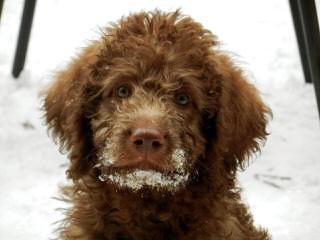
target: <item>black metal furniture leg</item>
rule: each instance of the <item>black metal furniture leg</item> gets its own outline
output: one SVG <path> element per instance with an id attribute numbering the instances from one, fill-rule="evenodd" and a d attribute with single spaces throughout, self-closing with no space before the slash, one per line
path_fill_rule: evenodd
<path id="1" fill-rule="evenodd" d="M 0 22 L 1 20 L 1 16 L 3 5 L 4 0 L 0 0 Z"/>
<path id="2" fill-rule="evenodd" d="M 314 83 L 315 90 L 318 106 L 318 111 L 320 115 L 320 42 L 319 25 L 318 21 L 316 8 L 314 0 L 289 0 L 298 43 L 305 78 L 307 83 Z"/>
<path id="3" fill-rule="evenodd" d="M 26 54 L 28 46 L 30 33 L 31 29 L 34 12 L 35 7 L 36 3 L 36 0 L 25 0 L 22 18 L 20 28 L 18 40 L 15 55 L 13 66 L 12 73 L 14 77 L 15 78 L 19 77 L 20 73 L 23 69 L 25 61 Z"/>

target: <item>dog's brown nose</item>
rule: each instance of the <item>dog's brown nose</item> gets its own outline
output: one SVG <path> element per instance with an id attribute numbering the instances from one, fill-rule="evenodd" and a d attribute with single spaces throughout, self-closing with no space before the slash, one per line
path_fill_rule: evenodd
<path id="1" fill-rule="evenodd" d="M 130 137 L 130 142 L 134 145 L 135 149 L 142 151 L 148 153 L 146 152 L 152 153 L 162 148 L 165 143 L 165 139 L 163 133 L 162 135 L 161 131 L 155 128 L 136 128 L 132 133 Z"/>

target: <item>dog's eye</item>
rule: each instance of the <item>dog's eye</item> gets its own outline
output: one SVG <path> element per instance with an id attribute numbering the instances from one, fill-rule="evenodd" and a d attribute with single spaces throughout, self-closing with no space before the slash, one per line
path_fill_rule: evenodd
<path id="1" fill-rule="evenodd" d="M 177 104 L 178 104 L 182 106 L 186 106 L 190 101 L 190 97 L 186 94 L 179 94 L 176 96 L 176 100 Z"/>
<path id="2" fill-rule="evenodd" d="M 116 95 L 120 98 L 125 98 L 130 96 L 131 95 L 131 91 L 129 87 L 125 86 L 121 86 L 117 88 L 116 91 Z"/>

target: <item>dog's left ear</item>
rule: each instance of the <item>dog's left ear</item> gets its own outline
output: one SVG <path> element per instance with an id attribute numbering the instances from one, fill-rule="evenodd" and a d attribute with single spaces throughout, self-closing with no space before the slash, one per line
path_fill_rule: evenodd
<path id="1" fill-rule="evenodd" d="M 268 119 L 271 114 L 270 110 L 262 101 L 255 87 L 246 80 L 241 70 L 234 66 L 228 56 L 218 54 L 215 58 L 215 70 L 219 77 L 218 81 L 219 89 L 219 99 L 218 108 L 215 121 L 216 127 L 216 139 L 215 143 L 218 150 L 223 157 L 225 166 L 228 172 L 235 172 L 238 167 L 243 169 L 248 158 L 251 154 L 260 151 L 260 145 L 265 139 L 267 135 L 266 126 Z"/>

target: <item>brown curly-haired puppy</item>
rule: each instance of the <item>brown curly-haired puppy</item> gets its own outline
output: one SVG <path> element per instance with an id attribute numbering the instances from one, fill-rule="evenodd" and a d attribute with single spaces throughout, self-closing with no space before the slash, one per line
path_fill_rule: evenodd
<path id="1" fill-rule="evenodd" d="M 261 240 L 270 239 L 266 231 L 255 226 L 246 206 L 242 203 L 236 181 L 237 168 L 243 168 L 249 155 L 259 150 L 259 145 L 267 135 L 265 128 L 270 111 L 262 102 L 255 88 L 245 80 L 243 74 L 230 60 L 227 56 L 218 50 L 215 36 L 189 17 L 183 16 L 178 11 L 171 13 L 156 11 L 133 14 L 106 29 L 101 39 L 93 42 L 63 71 L 59 73 L 56 80 L 45 93 L 44 105 L 47 123 L 53 134 L 59 141 L 61 148 L 67 150 L 71 161 L 67 176 L 73 180 L 73 185 L 63 189 L 66 198 L 74 205 L 68 212 L 61 230 L 60 239 L 69 240 L 114 240 L 118 239 L 137 240 L 188 240 Z"/>

